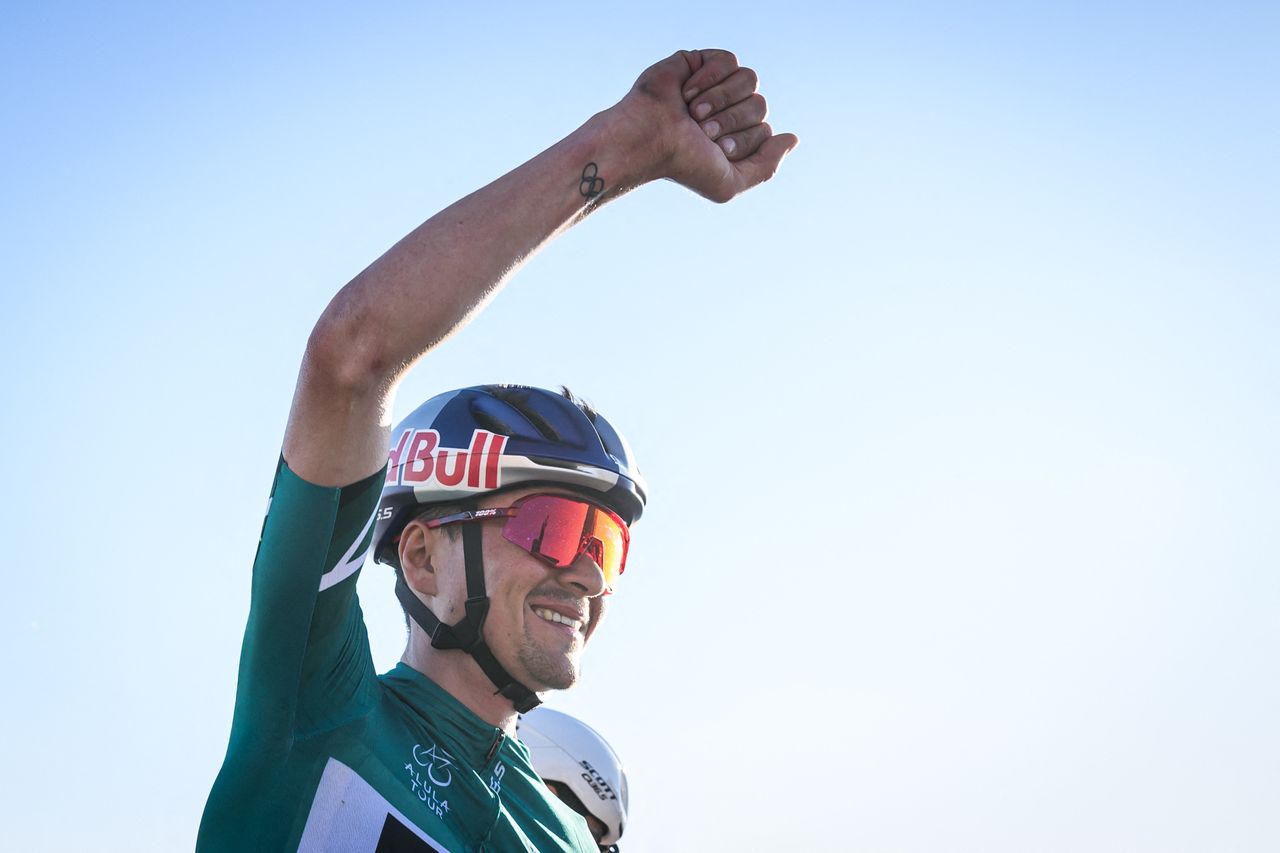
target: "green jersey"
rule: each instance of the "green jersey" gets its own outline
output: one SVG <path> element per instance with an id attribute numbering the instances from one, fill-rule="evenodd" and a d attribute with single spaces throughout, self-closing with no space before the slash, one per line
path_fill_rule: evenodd
<path id="1" fill-rule="evenodd" d="M 403 664 L 377 677 L 355 589 L 359 568 L 371 544 L 374 515 L 384 477 L 382 473 L 342 489 L 318 487 L 302 480 L 280 459 L 253 571 L 250 613 L 243 643 L 229 750 L 205 807 L 197 843 L 198 851 L 351 851 L 355 853 L 392 853 L 396 851 L 597 851 L 584 820 L 552 795 L 533 771 L 525 745 L 485 722 L 420 673 Z"/>

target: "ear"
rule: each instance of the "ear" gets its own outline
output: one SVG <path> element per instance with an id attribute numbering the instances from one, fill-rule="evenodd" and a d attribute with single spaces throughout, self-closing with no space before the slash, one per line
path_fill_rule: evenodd
<path id="1" fill-rule="evenodd" d="M 438 577 L 431 560 L 431 551 L 428 540 L 429 534 L 424 525 L 414 521 L 405 528 L 399 543 L 399 555 L 401 568 L 408 586 L 418 593 L 429 596 L 438 595 Z"/>

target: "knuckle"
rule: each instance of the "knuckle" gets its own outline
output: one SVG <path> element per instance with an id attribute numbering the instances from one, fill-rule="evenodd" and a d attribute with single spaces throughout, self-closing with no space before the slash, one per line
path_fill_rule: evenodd
<path id="1" fill-rule="evenodd" d="M 752 68 L 741 68 L 738 73 L 742 74 L 751 91 L 753 91 L 757 88 L 759 81 L 757 73 Z"/>
<path id="2" fill-rule="evenodd" d="M 735 152 L 738 159 L 747 157 L 757 152 L 769 137 L 769 133 L 766 127 L 759 125 L 749 130 L 737 135 L 738 142 Z"/>
<path id="3" fill-rule="evenodd" d="M 756 123 L 752 116 L 747 112 L 737 107 L 725 111 L 724 115 L 725 119 L 721 124 L 729 130 L 735 131 L 747 128 Z"/>

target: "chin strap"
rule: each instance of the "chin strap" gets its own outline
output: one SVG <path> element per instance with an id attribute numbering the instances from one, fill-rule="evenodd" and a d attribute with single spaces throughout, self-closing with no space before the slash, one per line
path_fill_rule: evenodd
<path id="1" fill-rule="evenodd" d="M 472 656 L 500 694 L 512 702 L 517 713 L 525 714 L 542 702 L 536 693 L 514 679 L 497 660 L 483 639 L 482 630 L 489 607 L 484 581 L 482 551 L 482 533 L 481 524 L 462 524 L 467 593 L 464 617 L 453 625 L 445 625 L 422 602 L 407 585 L 402 572 L 398 573 L 395 594 L 410 616 L 431 638 L 432 647 L 440 649 L 459 649 Z"/>

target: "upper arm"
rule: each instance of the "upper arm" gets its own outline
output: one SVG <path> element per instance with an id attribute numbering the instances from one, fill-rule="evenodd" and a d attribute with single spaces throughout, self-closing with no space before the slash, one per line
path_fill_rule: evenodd
<path id="1" fill-rule="evenodd" d="M 390 406 L 396 377 L 388 373 L 381 354 L 368 342 L 373 336 L 353 323 L 335 320 L 336 299 L 312 332 L 302 361 L 283 444 L 283 455 L 292 471 L 305 481 L 320 486 L 341 487 L 364 479 L 386 464 Z"/>

